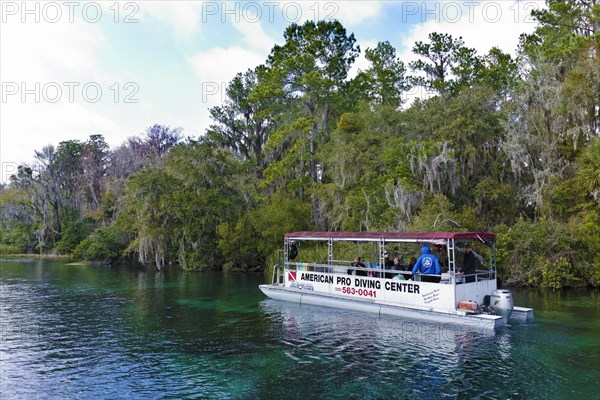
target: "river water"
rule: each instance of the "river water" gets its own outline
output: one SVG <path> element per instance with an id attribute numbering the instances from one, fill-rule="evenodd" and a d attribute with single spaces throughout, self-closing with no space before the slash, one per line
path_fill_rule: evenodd
<path id="1" fill-rule="evenodd" d="M 303 306 L 266 299 L 257 287 L 265 278 L 259 274 L 187 273 L 170 268 L 161 272 L 133 267 L 72 266 L 56 262 L 26 260 L 0 262 L 0 397 L 4 399 L 156 399 L 161 398 L 278 399 L 598 399 L 600 391 L 600 298 L 597 291 L 550 292 L 513 289 L 515 304 L 535 308 L 535 323 L 508 327 L 491 334 L 467 331 L 448 325 L 430 324 L 346 311 Z"/>

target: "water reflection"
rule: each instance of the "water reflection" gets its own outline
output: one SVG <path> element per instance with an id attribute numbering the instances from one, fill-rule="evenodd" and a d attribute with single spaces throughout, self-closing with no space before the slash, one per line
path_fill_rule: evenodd
<path id="1" fill-rule="evenodd" d="M 385 317 L 350 311 L 299 305 L 269 299 L 260 303 L 262 310 L 273 322 L 282 326 L 281 347 L 290 363 L 309 367 L 315 364 L 330 366 L 329 378 L 335 383 L 328 394 L 335 395 L 339 389 L 344 393 L 363 393 L 373 399 L 372 391 L 385 396 L 394 393 L 400 396 L 424 398 L 437 398 L 450 395 L 476 396 L 481 392 L 483 378 L 488 383 L 501 383 L 513 378 L 512 364 L 513 342 L 519 338 L 518 330 L 509 328 L 496 332 L 458 325 L 433 323 Z M 304 375 L 303 370 L 289 366 L 298 375 Z"/>

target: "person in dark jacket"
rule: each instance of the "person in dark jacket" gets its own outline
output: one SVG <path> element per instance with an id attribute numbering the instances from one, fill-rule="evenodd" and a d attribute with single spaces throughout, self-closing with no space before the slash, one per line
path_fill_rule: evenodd
<path id="1" fill-rule="evenodd" d="M 477 273 L 476 272 L 476 258 L 474 254 L 470 245 L 465 246 L 465 252 L 463 262 L 463 266 L 459 273 L 465 275 L 465 283 L 475 282 L 476 278 L 473 274 Z"/>
<path id="2" fill-rule="evenodd" d="M 348 273 L 352 274 L 352 272 L 357 276 L 369 276 L 368 271 L 366 271 L 366 267 L 364 263 L 361 262 L 361 258 L 359 257 L 355 257 L 354 262 L 351 263 L 351 267 L 354 267 L 348 271 L 350 272 Z"/>
<path id="3" fill-rule="evenodd" d="M 385 249 L 383 253 L 384 257 L 384 270 L 388 271 L 394 269 L 394 262 L 390 259 L 389 254 Z M 395 274 L 389 272 L 385 272 L 384 277 L 388 279 L 392 279 L 395 275 Z"/>
<path id="4" fill-rule="evenodd" d="M 428 246 L 421 247 L 421 254 L 412 270 L 413 276 L 418 272 L 422 274 L 431 275 L 439 275 L 437 276 L 422 276 L 420 281 L 440 283 L 441 266 L 438 259 L 435 255 L 430 253 L 430 250 Z"/>

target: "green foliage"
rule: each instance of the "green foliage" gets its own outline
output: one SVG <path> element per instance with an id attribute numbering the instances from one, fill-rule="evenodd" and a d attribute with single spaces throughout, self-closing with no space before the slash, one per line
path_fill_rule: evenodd
<path id="1" fill-rule="evenodd" d="M 357 76 L 351 83 L 354 97 L 358 100 L 364 100 L 374 105 L 384 105 L 396 108 L 400 106 L 402 102 L 402 94 L 409 86 L 405 75 L 406 71 L 404 63 L 397 58 L 395 48 L 387 41 L 383 42 L 379 42 L 375 48 L 368 48 L 365 52 L 365 57 L 372 65 L 364 71 L 359 72 Z"/>
<path id="2" fill-rule="evenodd" d="M 27 253 L 32 253 L 35 249 L 35 237 L 34 226 L 25 222 L 18 222 L 11 225 L 10 229 L 3 229 L 0 239 L 0 245 L 6 246 L 4 250 L 7 252 L 9 248 L 13 250 L 10 251 L 18 254 Z"/>
<path id="3" fill-rule="evenodd" d="M 33 218 L 32 219 L 30 202 L 25 191 L 12 188 L 0 188 L 0 246 L 3 246 L 2 252 L 29 253 L 34 251 L 36 247 L 35 231 L 37 227 Z"/>
<path id="4" fill-rule="evenodd" d="M 333 116 L 337 114 L 337 107 L 344 102 L 342 96 L 346 78 L 350 68 L 360 51 L 353 34 L 348 35 L 344 27 L 337 21 L 307 21 L 302 25 L 292 24 L 284 32 L 285 44 L 274 46 L 267 60 L 267 67 L 264 71 L 263 83 L 257 87 L 257 93 L 272 97 L 281 105 L 280 128 L 269 139 L 270 143 L 267 147 L 275 150 L 275 161 L 265 172 L 267 179 L 263 182 L 263 186 L 279 189 L 284 188 L 298 194 L 301 199 L 304 195 L 305 178 L 309 178 L 308 186 L 317 185 L 319 180 L 319 170 L 316 158 L 317 151 L 321 143 L 328 140 L 330 129 L 335 123 Z"/>
<path id="5" fill-rule="evenodd" d="M 23 253 L 22 248 L 21 246 L 8 244 L 1 242 L 0 245 L 0 254 L 6 255 L 15 254 L 25 254 L 27 253 Z"/>
<path id="6" fill-rule="evenodd" d="M 416 232 L 446 231 L 451 232 L 478 231 L 483 230 L 484 221 L 478 218 L 474 209 L 467 207 L 457 210 L 456 211 L 448 198 L 440 194 L 427 197 L 422 203 L 421 209 L 419 213 L 411 222 L 408 227 L 408 231 Z"/>
<path id="7" fill-rule="evenodd" d="M 91 261 L 100 261 L 106 263 L 111 263 L 115 261 L 123 259 L 125 250 L 129 242 L 129 234 L 120 228 L 116 223 L 107 227 L 102 227 L 97 229 L 90 235 L 79 243 L 72 253 L 75 258 Z"/>
<path id="8" fill-rule="evenodd" d="M 540 23 L 534 33 L 529 35 L 522 35 L 522 48 L 525 53 L 531 55 L 539 52 L 548 57 L 554 62 L 567 64 L 569 56 L 573 55 L 589 42 L 598 38 L 597 26 L 600 19 L 600 5 L 593 2 L 574 0 L 549 0 L 547 8 L 532 11 L 532 16 Z"/>
<path id="9" fill-rule="evenodd" d="M 464 46 L 464 42 L 461 37 L 455 39 L 450 34 L 429 33 L 429 43 L 417 42 L 413 48 L 413 52 L 422 58 L 409 64 L 414 71 L 423 72 L 427 77 L 413 77 L 414 84 L 434 90 L 443 95 L 457 93 L 463 88 L 470 86 L 483 69 L 483 63 L 480 57 L 476 56 L 476 50 Z"/>
<path id="10" fill-rule="evenodd" d="M 295 199 L 291 199 L 276 195 L 266 204 L 251 211 L 246 215 L 240 218 L 236 224 L 227 223 L 219 225 L 218 230 L 220 238 L 218 242 L 218 247 L 227 261 L 225 265 L 227 269 L 236 268 L 247 269 L 264 266 L 264 261 L 281 248 L 285 232 L 309 230 L 310 226 L 310 206 Z"/>
<path id="11" fill-rule="evenodd" d="M 569 218 L 574 216 L 582 210 L 588 202 L 585 190 L 577 179 L 571 178 L 565 178 L 557 176 L 552 176 L 549 181 L 543 192 L 544 200 L 544 205 L 541 211 L 549 217 L 564 221 L 568 221 Z"/>
<path id="12" fill-rule="evenodd" d="M 536 257 L 536 262 L 540 267 L 542 275 L 541 284 L 542 287 L 554 289 L 560 289 L 564 287 L 576 286 L 576 283 L 581 279 L 576 278 L 571 271 L 573 267 L 564 257 L 560 257 L 556 262 L 552 262 L 540 256 Z"/>
<path id="13" fill-rule="evenodd" d="M 249 70 L 244 74 L 238 73 L 229 84 L 226 90 L 227 98 L 225 104 L 221 107 L 213 107 L 210 111 L 212 119 L 216 122 L 208 131 L 208 135 L 222 146 L 231 150 L 234 155 L 244 160 L 250 160 L 256 167 L 259 178 L 264 166 L 264 157 L 263 150 L 275 125 L 274 119 L 270 118 L 269 111 L 273 106 L 273 97 L 260 95 L 256 90 L 260 78 L 264 78 L 265 74 L 258 74 L 265 67 L 261 66 L 254 70 Z"/>
<path id="14" fill-rule="evenodd" d="M 218 226 L 218 247 L 222 254 L 225 261 L 224 266 L 225 270 L 237 269 L 248 270 L 254 268 L 264 266 L 265 256 L 259 249 L 259 243 L 257 239 L 260 235 L 255 230 L 248 215 L 244 215 L 235 223 L 223 223 Z"/>
<path id="15" fill-rule="evenodd" d="M 257 246 L 260 252 L 266 256 L 281 248 L 283 235 L 287 232 L 310 230 L 311 222 L 311 217 L 310 206 L 296 199 L 290 199 L 277 195 L 272 198 L 270 202 L 254 210 L 251 214 L 251 223 L 258 235 L 259 240 Z"/>
<path id="16" fill-rule="evenodd" d="M 584 283 L 590 286 L 600 287 L 600 217 L 598 209 L 583 212 L 572 219 L 570 223 L 573 227 L 574 231 L 583 250 L 579 256 L 581 260 L 576 271 L 576 276 L 584 279 Z"/>
<path id="17" fill-rule="evenodd" d="M 94 231 L 94 222 L 88 218 L 80 219 L 77 210 L 71 209 L 64 218 L 62 224 L 63 228 L 60 240 L 56 242 L 54 249 L 58 254 L 71 254 L 78 244 Z"/>
<path id="18" fill-rule="evenodd" d="M 566 224 L 544 219 L 533 221 L 520 220 L 510 228 L 497 227 L 498 239 L 498 253 L 499 275 L 508 285 L 519 285 L 542 286 L 556 288 L 588 285 L 597 286 L 599 274 L 600 229 L 598 225 L 598 218 L 595 212 L 574 218 Z"/>
<path id="19" fill-rule="evenodd" d="M 600 202 L 600 139 L 595 139 L 584 151 L 578 161 L 578 165 L 577 178 L 579 182 L 588 193 L 593 196 L 596 201 Z"/>
<path id="20" fill-rule="evenodd" d="M 486 222 L 486 228 L 490 229 L 495 225 L 502 224 L 511 225 L 517 220 L 519 208 L 515 200 L 518 194 L 513 186 L 507 183 L 501 184 L 489 177 L 486 177 L 474 187 L 472 192 L 476 202 L 478 215 Z"/>
<path id="21" fill-rule="evenodd" d="M 213 267 L 221 263 L 222 259 L 217 247 L 217 226 L 234 218 L 241 202 L 236 182 L 237 171 L 236 165 L 228 153 L 220 151 L 211 142 L 196 142 L 176 147 L 167 155 L 165 168 L 158 169 L 150 168 L 143 169 L 128 181 L 124 207 L 119 217 L 126 225 L 132 228 L 134 238 L 127 250 L 138 254 L 140 262 L 144 263 L 153 261 L 159 269 L 167 263 L 177 260 L 182 267 L 203 269 Z"/>

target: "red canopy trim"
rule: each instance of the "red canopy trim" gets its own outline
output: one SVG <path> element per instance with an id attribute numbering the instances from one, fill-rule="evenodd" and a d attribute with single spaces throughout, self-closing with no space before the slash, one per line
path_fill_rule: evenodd
<path id="1" fill-rule="evenodd" d="M 286 238 L 301 240 L 300 239 L 308 240 L 325 239 L 331 238 L 341 240 L 377 240 L 381 239 L 390 240 L 400 240 L 407 241 L 411 240 L 418 241 L 445 240 L 449 239 L 496 240 L 496 235 L 492 233 L 480 232 L 434 232 L 420 233 L 398 232 L 313 232 L 308 231 L 304 232 L 295 232 L 285 233 Z"/>

